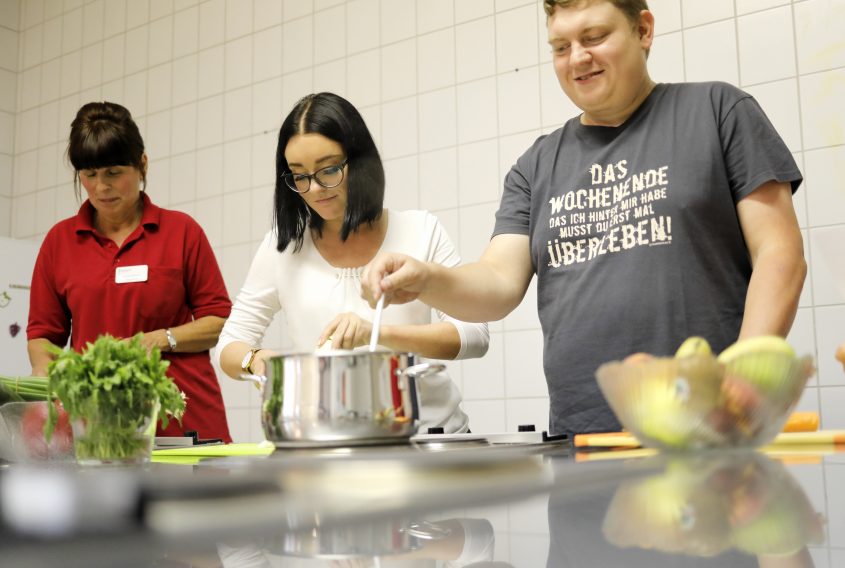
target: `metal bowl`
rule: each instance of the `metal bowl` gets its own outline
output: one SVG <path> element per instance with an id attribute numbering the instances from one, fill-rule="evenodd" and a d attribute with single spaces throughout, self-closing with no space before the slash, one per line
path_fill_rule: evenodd
<path id="1" fill-rule="evenodd" d="M 634 363 L 615 361 L 604 364 L 597 371 L 596 376 L 601 390 L 618 419 L 644 446 L 675 450 L 723 447 L 755 447 L 768 443 L 780 432 L 799 399 L 808 379 L 814 371 L 811 357 L 798 358 L 781 352 L 758 351 L 738 356 L 725 365 L 711 355 L 697 355 L 680 358 L 654 358 Z"/>

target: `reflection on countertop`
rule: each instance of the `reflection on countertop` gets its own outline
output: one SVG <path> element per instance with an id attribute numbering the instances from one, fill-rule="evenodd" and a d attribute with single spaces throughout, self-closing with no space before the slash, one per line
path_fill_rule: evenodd
<path id="1" fill-rule="evenodd" d="M 732 566 L 764 566 L 775 558 L 778 566 L 801 567 L 814 566 L 806 546 L 824 543 L 824 519 L 812 506 L 803 490 L 782 464 L 760 453 L 750 452 L 708 453 L 687 456 L 661 454 L 640 460 L 640 466 L 652 464 L 658 467 L 658 472 L 619 483 L 588 494 L 553 492 L 549 503 L 550 559 L 555 558 L 562 565 L 585 566 Z"/>
<path id="2" fill-rule="evenodd" d="M 486 519 L 457 518 L 432 521 L 415 521 L 406 517 L 388 517 L 388 518 L 332 527 L 322 527 L 285 533 L 274 538 L 238 542 L 230 540 L 218 543 L 218 553 L 224 568 L 247 568 L 278 565 L 381 566 L 427 566 L 429 561 L 442 561 L 447 566 L 470 566 L 493 561 L 495 536 L 492 524 Z"/>
<path id="3" fill-rule="evenodd" d="M 832 480 L 845 474 L 840 454 L 830 451 L 773 459 L 759 452 L 713 452 L 688 455 L 657 454 L 643 457 L 617 452 L 613 459 L 575 460 L 569 448 L 559 444 L 463 449 L 459 451 L 409 454 L 382 449 L 330 456 L 278 453 L 270 457 L 210 459 L 195 465 L 154 464 L 144 469 L 81 469 L 68 466 L 10 466 L 0 472 L 0 554 L 25 566 L 216 566 L 243 568 L 265 566 L 514 566 L 594 566 L 833 567 L 842 557 L 845 523 L 826 521 L 845 495 Z"/>

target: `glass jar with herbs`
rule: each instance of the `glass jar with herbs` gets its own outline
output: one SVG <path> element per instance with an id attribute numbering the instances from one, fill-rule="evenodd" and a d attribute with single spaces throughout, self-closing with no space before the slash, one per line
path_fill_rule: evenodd
<path id="1" fill-rule="evenodd" d="M 57 351 L 57 358 L 48 366 L 49 392 L 51 397 L 60 400 L 73 426 L 74 446 L 77 462 L 83 465 L 118 464 L 142 464 L 149 461 L 154 441 L 157 419 L 165 428 L 170 419 L 181 419 L 185 406 L 185 396 L 165 373 L 169 363 L 163 360 L 158 349 L 154 347 L 150 352 L 140 343 L 141 333 L 130 339 L 122 340 L 106 335 L 101 336 L 93 343 L 88 343 L 80 354 L 72 349 Z M 51 410 L 45 432 L 50 435 L 58 417 L 53 405 L 48 405 Z"/>

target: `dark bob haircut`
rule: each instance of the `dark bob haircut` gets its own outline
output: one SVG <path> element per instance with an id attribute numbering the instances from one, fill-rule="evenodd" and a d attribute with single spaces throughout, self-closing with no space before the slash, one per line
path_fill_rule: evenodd
<path id="1" fill-rule="evenodd" d="M 90 102 L 81 107 L 72 123 L 67 150 L 68 159 L 75 170 L 74 179 L 74 186 L 77 198 L 80 199 L 79 180 L 79 170 L 94 169 L 116 166 L 133 166 L 141 172 L 141 180 L 146 188 L 146 171 L 143 163 L 144 143 L 137 126 L 128 110 L 119 104 L 108 102 Z"/>
<path id="2" fill-rule="evenodd" d="M 361 115 L 349 101 L 333 93 L 324 92 L 305 96 L 299 100 L 284 121 L 280 129 L 276 157 L 276 174 L 274 204 L 274 224 L 278 234 L 277 250 L 282 253 L 293 240 L 295 244 L 294 253 L 301 249 L 305 232 L 309 228 L 315 230 L 318 235 L 322 235 L 323 219 L 309 207 L 301 196 L 286 186 L 282 176 L 290 170 L 284 153 L 291 137 L 302 134 L 319 134 L 340 144 L 348 160 L 346 179 L 348 193 L 347 204 L 340 236 L 344 241 L 364 223 L 371 224 L 380 217 L 383 207 L 385 180 L 383 165 L 374 141 Z"/>

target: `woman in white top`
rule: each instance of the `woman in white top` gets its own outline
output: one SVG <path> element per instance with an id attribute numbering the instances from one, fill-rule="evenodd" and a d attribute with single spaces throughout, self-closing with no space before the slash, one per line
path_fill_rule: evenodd
<path id="1" fill-rule="evenodd" d="M 215 351 L 223 371 L 233 378 L 245 372 L 263 374 L 265 359 L 277 353 L 260 347 L 265 331 L 279 309 L 285 312 L 288 332 L 297 352 L 310 352 L 330 342 L 333 349 L 363 348 L 369 344 L 373 311 L 360 295 L 360 281 L 363 268 L 380 250 L 397 250 L 421 260 L 454 266 L 461 262 L 443 227 L 432 214 L 422 211 L 396 211 L 383 209 L 384 171 L 377 149 L 360 113 L 348 101 L 330 92 L 305 96 L 294 107 L 281 126 L 277 150 L 274 225 L 258 249 Z M 391 350 L 413 352 L 425 358 L 448 359 L 479 357 L 486 353 L 490 337 L 486 324 L 473 324 L 457 321 L 417 301 L 383 310 L 378 344 Z M 421 418 L 420 433 L 431 427 L 443 427 L 445 432 L 467 432 L 469 420 L 459 407 L 461 396 L 454 382 L 444 373 L 420 379 Z"/>

